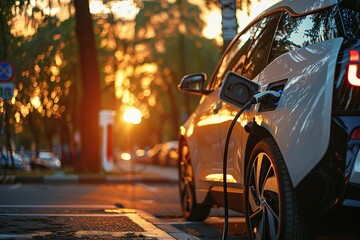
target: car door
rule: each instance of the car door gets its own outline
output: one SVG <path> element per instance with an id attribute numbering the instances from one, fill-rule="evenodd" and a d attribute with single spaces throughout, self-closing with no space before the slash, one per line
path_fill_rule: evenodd
<path id="1" fill-rule="evenodd" d="M 184 125 L 184 129 L 186 129 L 185 135 L 188 139 L 189 148 L 191 149 L 191 157 L 195 176 L 197 176 L 195 179 L 197 188 L 208 188 L 207 184 L 204 181 L 211 175 L 212 169 L 216 168 L 213 163 L 221 156 L 221 148 L 219 144 L 219 116 L 216 109 L 218 103 L 217 90 L 214 91 L 205 96 L 203 96 L 197 108 Z"/>
<path id="2" fill-rule="evenodd" d="M 246 55 L 248 49 L 251 43 L 252 36 L 257 27 L 253 26 L 246 30 L 245 33 L 238 37 L 232 43 L 225 53 L 213 75 L 209 86 L 210 90 L 213 90 L 213 93 L 216 98 L 212 109 L 213 113 L 213 116 L 216 120 L 217 135 L 216 146 L 218 146 L 218 152 L 212 155 L 211 161 L 204 161 L 201 175 L 206 182 L 209 182 L 213 185 L 221 185 L 223 177 L 222 171 L 223 167 L 223 147 L 221 144 L 223 139 L 220 135 L 220 126 L 225 123 L 231 121 L 228 114 L 224 114 L 224 107 L 228 110 L 228 106 L 218 99 L 219 89 L 226 73 L 234 69 L 241 69 L 245 63 Z M 234 182 L 233 176 L 229 175 L 227 181 Z"/>
<path id="3" fill-rule="evenodd" d="M 259 73 L 266 67 L 267 61 L 276 29 L 282 12 L 277 12 L 275 14 L 262 18 L 239 38 L 251 39 L 251 44 L 248 46 L 244 45 L 244 47 L 239 49 L 239 53 L 236 59 L 239 63 L 235 68 L 229 69 L 238 73 L 247 78 L 257 81 Z M 253 121 L 253 115 L 244 112 L 238 120 L 239 124 L 236 124 L 232 132 L 228 148 L 228 158 L 227 173 L 234 183 L 241 188 L 243 184 L 244 175 L 246 171 L 246 167 L 243 162 L 248 134 L 245 132 L 244 127 L 247 123 Z M 220 118 L 224 120 L 220 123 L 220 138 L 222 151 L 224 151 L 226 137 L 231 123 L 239 109 L 233 107 L 224 103 L 220 113 Z"/>

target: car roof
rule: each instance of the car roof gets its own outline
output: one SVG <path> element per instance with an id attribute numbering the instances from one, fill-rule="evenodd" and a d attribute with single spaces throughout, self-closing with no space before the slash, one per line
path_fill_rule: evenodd
<path id="1" fill-rule="evenodd" d="M 319 10 L 328 8 L 346 0 L 288 0 L 281 0 L 268 8 L 261 13 L 256 17 L 249 23 L 248 23 L 246 27 L 239 31 L 236 38 L 235 36 L 233 40 L 234 42 L 237 38 L 239 36 L 245 32 L 248 27 L 252 25 L 256 22 L 265 17 L 279 11 L 287 11 L 294 15 L 298 15 L 299 16 L 309 14 L 313 12 L 319 11 Z M 225 52 L 227 52 L 230 48 L 231 44 L 230 44 Z M 225 56 L 225 54 L 222 55 Z"/>
<path id="2" fill-rule="evenodd" d="M 297 15 L 301 15 L 305 14 L 325 8 L 331 7 L 332 6 L 338 3 L 338 0 L 320 0 L 322 1 L 304 0 L 301 1 L 297 0 L 283 0 L 273 5 L 264 11 L 261 15 L 267 14 L 276 10 L 281 9 L 286 9 L 293 13 Z"/>

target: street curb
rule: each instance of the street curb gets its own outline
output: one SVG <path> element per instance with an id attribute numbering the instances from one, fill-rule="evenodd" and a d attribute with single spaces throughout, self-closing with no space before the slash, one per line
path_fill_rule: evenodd
<path id="1" fill-rule="evenodd" d="M 177 179 L 171 179 L 163 177 L 153 176 L 146 177 L 134 176 L 96 176 L 74 175 L 56 174 L 54 175 L 32 176 L 20 176 L 10 175 L 5 177 L 3 183 L 7 184 L 18 183 L 33 183 L 66 184 L 74 183 L 85 184 L 93 184 L 130 183 L 138 183 L 142 182 L 151 183 L 160 183 L 177 184 Z"/>
<path id="2" fill-rule="evenodd" d="M 136 211 L 139 216 L 149 222 L 155 226 L 173 237 L 177 240 L 199 240 L 199 238 L 195 237 L 180 230 L 156 217 L 149 213 L 142 210 L 137 209 Z"/>

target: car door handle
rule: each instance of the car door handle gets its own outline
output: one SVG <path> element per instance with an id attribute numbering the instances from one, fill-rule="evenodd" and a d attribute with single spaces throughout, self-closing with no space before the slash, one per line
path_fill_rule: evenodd
<path id="1" fill-rule="evenodd" d="M 222 102 L 217 102 L 213 110 L 213 114 L 218 114 L 220 109 L 222 108 Z"/>

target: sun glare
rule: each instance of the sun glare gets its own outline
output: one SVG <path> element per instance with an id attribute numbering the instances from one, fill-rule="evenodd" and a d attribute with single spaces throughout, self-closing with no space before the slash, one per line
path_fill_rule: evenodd
<path id="1" fill-rule="evenodd" d="M 134 107 L 129 107 L 124 111 L 123 116 L 123 120 L 128 123 L 135 124 L 135 125 L 140 123 L 142 119 L 142 115 L 140 110 Z"/>
<path id="2" fill-rule="evenodd" d="M 135 2 L 132 0 L 117 1 L 109 2 L 109 6 L 104 5 L 102 0 L 91 0 L 90 3 L 90 12 L 94 14 L 98 14 L 102 13 L 106 14 L 110 12 L 111 12 L 117 17 L 127 20 L 134 20 L 140 9 L 136 6 Z"/>
<path id="3" fill-rule="evenodd" d="M 250 15 L 249 15 L 244 11 L 237 11 L 237 17 L 239 25 L 239 29 L 241 30 L 245 28 L 252 20 L 262 12 L 267 9 L 267 8 L 280 1 L 281 0 L 272 0 L 266 1 L 262 0 L 260 1 L 253 1 L 251 2 L 250 11 Z"/>
<path id="4" fill-rule="evenodd" d="M 221 36 L 222 31 L 221 26 L 222 17 L 220 8 L 215 8 L 207 9 L 205 6 L 201 5 L 196 1 L 192 0 L 191 3 L 198 4 L 201 8 L 203 12 L 202 17 L 206 23 L 206 27 L 202 30 L 205 37 L 211 39 L 215 39 Z M 247 14 L 246 11 L 237 11 L 237 19 L 240 30 L 244 28 L 259 14 L 267 8 L 276 3 L 280 0 L 269 0 L 267 1 L 252 1 L 250 8 L 250 15 Z"/>
<path id="5" fill-rule="evenodd" d="M 99 14 L 106 11 L 106 7 L 104 6 L 102 1 L 98 0 L 93 0 L 89 2 L 90 13 L 91 12 L 93 14 Z"/>
<path id="6" fill-rule="evenodd" d="M 207 24 L 203 31 L 204 36 L 209 39 L 213 39 L 217 37 L 221 34 L 221 15 L 220 11 L 216 10 L 217 9 L 213 9 L 207 13 L 204 17 Z"/>
<path id="7" fill-rule="evenodd" d="M 136 19 L 135 18 L 138 13 L 140 9 L 135 5 L 134 1 L 129 0 L 131 1 L 126 1 L 114 2 L 111 7 L 111 11 L 117 15 L 119 17 L 123 19 L 130 20 Z"/>

